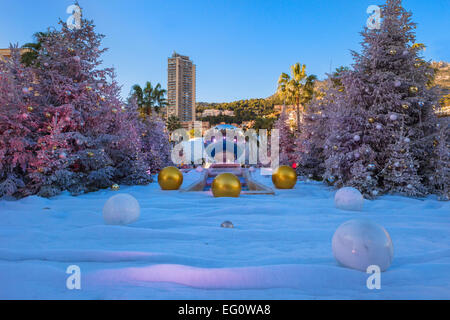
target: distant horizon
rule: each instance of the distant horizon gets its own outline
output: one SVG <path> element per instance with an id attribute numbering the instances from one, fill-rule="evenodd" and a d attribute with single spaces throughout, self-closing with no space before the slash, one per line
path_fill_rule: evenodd
<path id="1" fill-rule="evenodd" d="M 364 0 L 356 2 L 352 0 L 310 2 L 302 0 L 271 1 L 249 0 L 184 1 L 144 0 L 110 2 L 105 0 L 90 1 L 79 0 L 85 18 L 94 20 L 97 32 L 106 35 L 102 45 L 109 49 L 102 58 L 104 67 L 114 67 L 117 73 L 117 79 L 122 88 L 121 97 L 127 98 L 133 84 L 144 85 L 147 80 L 167 88 L 167 60 L 173 52 L 188 56 L 197 65 L 197 102 L 222 103 L 252 99 L 265 99 L 275 94 L 278 77 L 283 72 L 289 72 L 289 67 L 297 62 L 307 65 L 307 74 L 315 74 L 322 81 L 326 74 L 340 66 L 349 66 L 353 63 L 350 50 L 360 52 L 361 32 L 368 17 L 366 10 L 369 5 L 385 3 L 384 1 Z M 0 48 L 8 48 L 10 43 L 24 44 L 32 41 L 32 34 L 57 25 L 58 17 L 65 21 L 68 16 L 65 9 L 74 2 L 70 0 L 42 0 L 37 6 L 35 1 L 24 0 L 19 3 L 12 0 L 3 0 L 0 28 L 8 31 L 0 33 Z M 449 62 L 450 58 L 450 33 L 441 31 L 450 30 L 450 0 L 435 0 L 430 5 L 420 0 L 403 0 L 403 7 L 413 12 L 412 20 L 417 23 L 417 41 L 428 45 L 424 55 L 427 60 Z"/>

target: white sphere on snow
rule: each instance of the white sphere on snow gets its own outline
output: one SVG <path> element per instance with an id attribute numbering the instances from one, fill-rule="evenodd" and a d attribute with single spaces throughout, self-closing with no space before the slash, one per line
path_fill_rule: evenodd
<path id="1" fill-rule="evenodd" d="M 352 187 L 345 187 L 338 190 L 335 195 L 335 200 L 334 198 L 336 208 L 344 210 L 357 211 L 361 211 L 363 207 L 364 199 L 361 193 L 356 189 Z"/>
<path id="2" fill-rule="evenodd" d="M 103 208 L 103 217 L 106 224 L 111 225 L 124 225 L 129 224 L 139 219 L 140 213 L 140 206 L 137 200 L 132 196 L 128 194 L 118 194 L 111 197 L 105 204 Z"/>
<path id="3" fill-rule="evenodd" d="M 336 231 L 332 240 L 332 249 L 335 259 L 342 265 L 346 267 L 366 272 L 368 267 L 372 265 L 378 266 L 382 272 L 387 270 L 391 264 L 393 259 L 393 244 L 390 235 L 382 226 L 367 220 L 351 220 L 342 224 Z"/>

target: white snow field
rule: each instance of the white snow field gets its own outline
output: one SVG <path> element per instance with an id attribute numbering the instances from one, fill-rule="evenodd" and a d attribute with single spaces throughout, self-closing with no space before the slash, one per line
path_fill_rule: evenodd
<path id="1" fill-rule="evenodd" d="M 105 225 L 102 215 L 103 204 L 117 192 L 106 190 L 75 197 L 65 193 L 50 200 L 34 196 L 16 201 L 0 201 L 0 299 L 450 299 L 450 202 L 438 202 L 434 196 L 423 199 L 414 199 L 397 196 L 386 196 L 374 201 L 365 201 L 362 212 L 338 210 L 334 205 L 335 190 L 314 182 L 299 182 L 294 190 L 277 190 L 275 195 L 248 195 L 237 198 L 214 198 L 208 192 L 186 193 L 175 191 L 161 191 L 157 183 L 146 186 L 122 187 L 119 192 L 132 194 L 139 202 L 142 211 L 139 220 L 126 226 Z M 381 289 L 368 290 L 366 283 L 369 274 L 339 266 L 333 256 L 331 242 L 334 232 L 344 222 L 356 218 L 365 218 L 381 225 L 390 233 L 394 246 L 394 259 L 390 268 L 381 275 Z M 81 290 L 70 290 L 66 287 L 67 267 L 77 264 L 81 271 Z M 184 176 L 184 187 L 196 180 L 200 174 L 194 170 Z M 270 186 L 271 179 L 254 172 L 254 177 Z M 220 228 L 221 223 L 228 220 L 234 224 L 234 229 Z"/>

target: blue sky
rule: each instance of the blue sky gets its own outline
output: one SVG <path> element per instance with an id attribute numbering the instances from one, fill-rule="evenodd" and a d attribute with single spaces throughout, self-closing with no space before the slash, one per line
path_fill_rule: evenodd
<path id="1" fill-rule="evenodd" d="M 289 71 L 289 66 L 298 61 L 307 65 L 307 71 L 323 78 L 326 72 L 338 66 L 351 64 L 350 48 L 359 51 L 361 38 L 359 34 L 367 19 L 366 8 L 372 4 L 381 4 L 381 0 L 185 0 L 80 0 L 84 16 L 95 20 L 98 32 L 106 35 L 104 46 L 110 49 L 104 57 L 104 65 L 116 67 L 119 82 L 123 85 L 123 95 L 127 96 L 133 83 L 142 84 L 146 81 L 161 82 L 166 88 L 167 74 L 167 58 L 175 51 L 190 56 L 197 65 L 197 101 L 222 102 L 248 98 L 267 97 L 274 93 L 279 73 Z M 67 19 L 66 7 L 74 2 L 70 0 L 0 0 L 0 47 L 8 47 L 10 42 L 17 42 L 21 45 L 30 41 L 33 33 L 57 25 L 58 18 Z M 450 0 L 404 0 L 403 5 L 414 13 L 413 20 L 419 24 L 417 31 L 418 41 L 429 46 L 424 55 L 429 59 L 450 61 Z"/>

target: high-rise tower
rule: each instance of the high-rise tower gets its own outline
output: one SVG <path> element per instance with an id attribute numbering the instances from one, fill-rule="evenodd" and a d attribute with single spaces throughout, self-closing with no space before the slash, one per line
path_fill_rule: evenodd
<path id="1" fill-rule="evenodd" d="M 167 117 L 173 115 L 178 117 L 183 122 L 191 122 L 195 121 L 196 95 L 196 65 L 188 58 L 190 57 L 180 55 L 174 52 L 172 57 L 168 58 L 168 94 Z"/>

